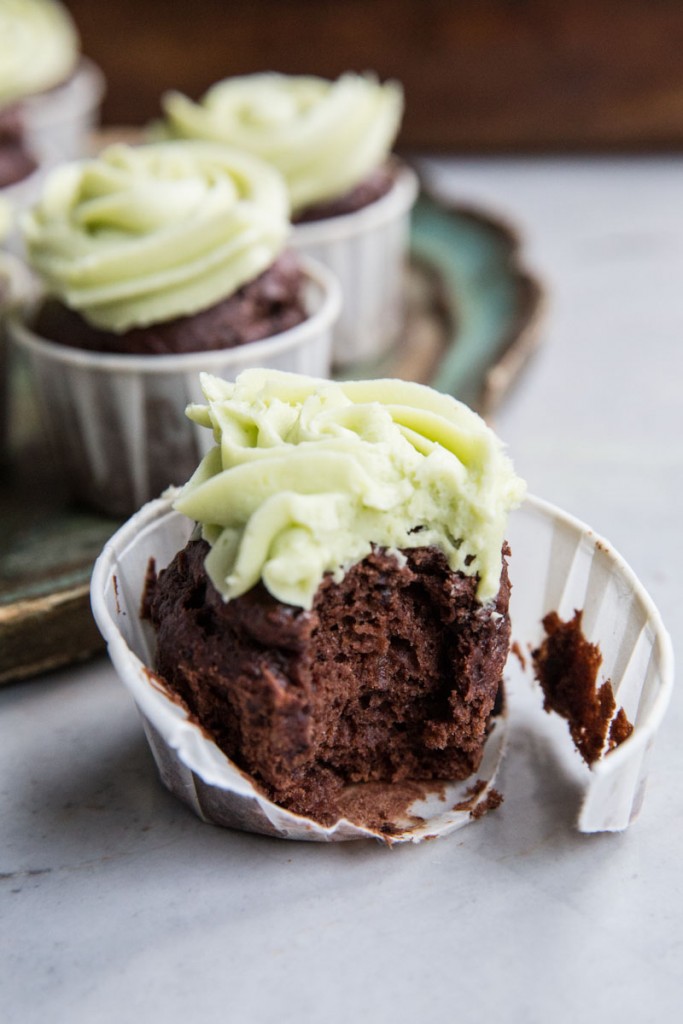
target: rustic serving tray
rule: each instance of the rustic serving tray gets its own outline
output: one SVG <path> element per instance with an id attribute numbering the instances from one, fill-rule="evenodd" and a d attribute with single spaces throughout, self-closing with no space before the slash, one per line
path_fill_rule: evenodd
<path id="1" fill-rule="evenodd" d="M 411 254 L 406 276 L 407 304 L 404 332 L 394 347 L 381 361 L 345 369 L 345 377 L 396 376 L 428 383 L 465 401 L 489 417 L 536 346 L 543 300 L 539 282 L 525 269 L 516 232 L 484 212 L 461 206 L 448 207 L 424 193 L 415 208 L 411 233 Z M 11 380 L 12 433 L 9 458 L 0 472 L 0 683 L 35 675 L 90 655 L 104 647 L 90 612 L 89 583 L 92 565 L 101 548 L 120 523 L 72 505 L 40 439 L 38 419 L 21 365 L 14 365 Z"/>

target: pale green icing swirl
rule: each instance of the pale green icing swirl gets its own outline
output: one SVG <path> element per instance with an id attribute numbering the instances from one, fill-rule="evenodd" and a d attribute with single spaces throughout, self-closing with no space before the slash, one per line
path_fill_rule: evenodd
<path id="1" fill-rule="evenodd" d="M 277 171 L 252 156 L 212 143 L 177 141 L 137 147 L 116 144 L 96 158 L 56 168 L 47 179 L 40 202 L 24 217 L 22 226 L 30 262 L 43 278 L 47 289 L 96 326 L 118 332 L 195 313 L 223 299 L 271 265 L 284 246 L 289 228 L 287 191 Z"/>
<path id="2" fill-rule="evenodd" d="M 0 0 L 0 105 L 7 104 L 53 87 L 68 78 L 75 67 L 80 47 L 78 35 L 70 15 L 62 5 L 51 0 Z"/>
<path id="3" fill-rule="evenodd" d="M 208 575 L 227 601 L 247 591 L 261 579 L 276 599 L 309 609 L 325 572 L 339 580 L 347 568 L 367 556 L 373 544 L 395 550 L 434 544 L 444 552 L 452 569 L 479 576 L 478 598 L 486 603 L 498 592 L 507 512 L 521 500 L 525 489 L 495 434 L 466 406 L 425 386 L 397 380 L 335 383 L 275 371 L 247 370 L 232 384 L 204 373 L 200 381 L 208 404 L 188 407 L 189 418 L 213 431 L 216 443 L 175 500 L 175 508 L 201 523 L 203 535 L 212 547 L 205 561 Z"/>
<path id="4" fill-rule="evenodd" d="M 277 167 L 287 181 L 293 210 L 297 211 L 314 203 L 341 195 L 360 182 L 386 159 L 397 135 L 403 111 L 402 88 L 395 82 L 379 83 L 374 76 L 348 73 L 333 82 L 311 76 L 290 76 L 274 73 L 263 73 L 227 79 L 214 85 L 198 104 L 177 92 L 168 93 L 163 99 L 167 129 L 173 136 L 226 142 L 260 157 Z"/>

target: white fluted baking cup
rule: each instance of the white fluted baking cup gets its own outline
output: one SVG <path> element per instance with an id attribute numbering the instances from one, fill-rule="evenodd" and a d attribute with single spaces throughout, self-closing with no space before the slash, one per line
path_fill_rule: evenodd
<path id="1" fill-rule="evenodd" d="M 343 300 L 341 315 L 335 327 L 333 339 L 333 362 L 340 368 L 362 361 L 378 358 L 396 339 L 402 328 L 405 311 L 403 281 L 408 242 L 410 212 L 418 194 L 418 178 L 407 165 L 399 164 L 395 182 L 391 190 L 377 201 L 354 213 L 295 225 L 292 238 L 293 247 L 318 260 L 332 270 L 340 282 Z"/>
<path id="2" fill-rule="evenodd" d="M 91 132 L 99 123 L 100 107 L 105 91 L 104 73 L 88 58 L 81 58 L 75 73 L 64 83 L 52 89 L 23 100 L 21 106 L 28 146 L 42 166 L 51 167 L 59 163 L 85 156 L 89 150 Z"/>
<path id="3" fill-rule="evenodd" d="M 477 805 L 487 802 L 504 749 L 506 721 L 499 719 L 488 740 L 483 761 L 476 776 L 480 788 L 468 808 L 454 809 L 470 795 L 472 780 L 446 786 L 445 791 L 413 805 L 407 812 L 423 820 L 398 822 L 399 832 L 389 837 L 343 820 L 328 828 L 284 810 L 266 799 L 155 681 L 152 672 L 154 640 L 151 628 L 139 618 L 141 599 L 149 558 L 154 558 L 157 568 L 163 568 L 188 539 L 194 524 L 171 510 L 170 499 L 161 499 L 145 507 L 110 540 L 94 567 L 91 592 L 93 611 L 117 672 L 136 700 L 163 782 L 204 820 L 217 824 L 286 838 L 324 841 L 369 838 L 400 844 L 445 835 L 470 822 Z M 550 609 L 571 614 L 572 606 L 584 607 L 586 633 L 599 644 L 617 696 L 635 726 L 632 736 L 587 773 L 586 796 L 578 826 L 583 832 L 625 828 L 638 810 L 646 775 L 647 756 L 670 695 L 673 669 L 670 642 L 653 604 L 624 561 L 585 526 L 545 502 L 529 497 L 522 508 L 512 514 L 510 525 L 513 589 L 513 630 L 517 640 L 536 645 L 542 634 L 541 619 Z"/>
<path id="4" fill-rule="evenodd" d="M 201 370 L 232 380 L 245 368 L 264 367 L 323 377 L 329 374 L 332 327 L 340 308 L 339 287 L 331 272 L 313 261 L 302 260 L 305 275 L 304 300 L 309 316 L 297 326 L 272 337 L 228 349 L 172 355 L 122 355 L 91 352 L 54 343 L 33 333 L 26 319 L 9 318 L 8 336 L 26 353 L 45 428 L 45 438 L 73 494 L 87 504 L 115 517 L 127 516 L 172 484 L 184 483 L 213 442 L 211 432 L 191 422 L 184 413 L 188 403 L 203 401 L 198 379 Z"/>

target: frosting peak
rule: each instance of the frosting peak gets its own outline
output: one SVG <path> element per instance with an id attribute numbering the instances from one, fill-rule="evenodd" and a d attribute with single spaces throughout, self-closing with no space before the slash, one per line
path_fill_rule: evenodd
<path id="1" fill-rule="evenodd" d="M 207 454 L 174 503 L 178 510 L 200 522 L 211 550 L 205 563 L 210 579 L 227 600 L 246 592 L 260 580 L 281 601 L 309 609 L 325 572 L 341 578 L 345 569 L 368 555 L 373 544 L 392 549 L 434 545 L 444 552 L 452 569 L 479 576 L 478 597 L 484 603 L 497 594 L 507 512 L 523 497 L 524 483 L 516 476 L 500 442 L 479 416 L 458 401 L 422 385 L 395 380 L 335 383 L 276 371 L 247 370 L 233 384 L 205 374 L 200 378 L 207 404 L 188 407 L 189 418 L 213 431 L 217 445 Z"/>
<path id="2" fill-rule="evenodd" d="M 69 77 L 74 70 L 80 47 L 78 35 L 70 15 L 63 5 L 52 0 L 0 0 L 0 106 L 55 87 Z"/>
<path id="3" fill-rule="evenodd" d="M 403 110 L 403 92 L 396 82 L 379 83 L 374 76 L 348 73 L 333 82 L 313 76 L 288 76 L 276 73 L 263 73 L 226 79 L 214 85 L 198 104 L 177 92 L 168 93 L 163 99 L 167 129 L 172 136 L 225 142 L 252 153 L 274 165 L 283 175 L 289 188 L 292 207 L 295 212 L 315 203 L 342 195 L 360 182 L 386 159 L 397 134 Z"/>
<path id="4" fill-rule="evenodd" d="M 59 167 L 48 176 L 40 202 L 23 218 L 23 230 L 30 261 L 43 278 L 48 290 L 99 328 L 118 332 L 195 313 L 225 298 L 270 266 L 285 244 L 289 228 L 287 191 L 277 171 L 253 157 L 216 144 L 184 140 L 137 147 L 112 145 L 97 158 Z"/>

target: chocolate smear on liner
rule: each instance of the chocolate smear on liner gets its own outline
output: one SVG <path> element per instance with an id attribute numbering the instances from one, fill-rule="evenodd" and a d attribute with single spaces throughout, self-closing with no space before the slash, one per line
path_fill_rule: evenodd
<path id="1" fill-rule="evenodd" d="M 527 664 L 526 659 L 520 645 L 516 640 L 511 644 L 510 651 L 517 659 L 519 663 L 522 670 L 526 672 Z"/>
<path id="2" fill-rule="evenodd" d="M 485 799 L 478 801 L 478 797 L 486 788 L 487 784 L 485 780 L 477 779 L 466 791 L 466 798 L 454 805 L 452 809 L 456 811 L 469 810 L 471 819 L 476 820 L 482 817 L 489 811 L 497 809 L 503 802 L 503 795 L 493 787 L 488 793 Z"/>
<path id="3" fill-rule="evenodd" d="M 426 799 L 430 794 L 439 793 L 442 788 L 438 783 L 409 780 L 395 782 L 366 782 L 345 787 L 337 801 L 338 807 L 342 815 L 353 823 L 376 831 L 388 836 L 400 834 L 407 829 L 424 823 L 424 818 L 407 812 L 410 806 L 417 801 Z"/>
<path id="4" fill-rule="evenodd" d="M 550 612 L 542 621 L 547 636 L 540 646 L 531 652 L 534 673 L 544 693 L 544 709 L 548 712 L 554 711 L 566 719 L 576 748 L 586 763 L 591 765 L 602 756 L 604 749 L 608 753 L 630 736 L 634 728 L 621 707 L 615 714 L 616 702 L 610 679 L 598 686 L 597 679 L 602 657 L 599 647 L 587 640 L 582 631 L 582 610 L 575 610 L 573 618 L 565 622 L 554 612 Z"/>

